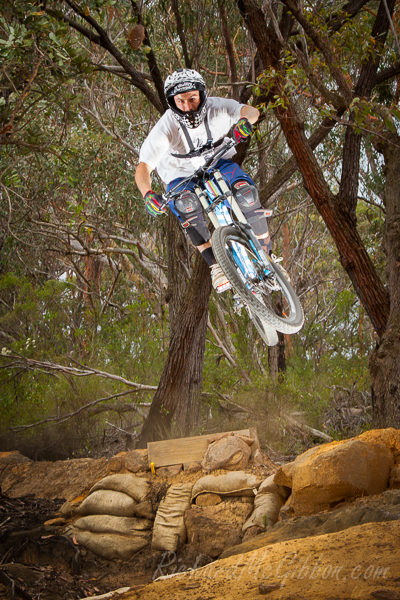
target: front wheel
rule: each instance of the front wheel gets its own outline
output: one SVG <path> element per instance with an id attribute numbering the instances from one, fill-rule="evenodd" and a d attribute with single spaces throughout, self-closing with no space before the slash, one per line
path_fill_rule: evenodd
<path id="1" fill-rule="evenodd" d="M 261 338 L 265 343 L 269 347 L 277 345 L 279 341 L 278 336 L 276 329 L 270 326 L 267 322 L 263 321 L 259 318 L 257 314 L 254 313 L 253 314 L 249 308 L 249 315 L 251 319 L 253 324 L 257 330 Z"/>
<path id="2" fill-rule="evenodd" d="M 300 331 L 304 321 L 303 311 L 298 298 L 279 266 L 270 260 L 265 264 L 259 256 L 250 239 L 237 227 L 232 224 L 215 229 L 212 238 L 212 246 L 216 259 L 235 290 L 242 300 L 249 308 L 253 316 L 266 323 L 276 330 L 289 335 Z"/>

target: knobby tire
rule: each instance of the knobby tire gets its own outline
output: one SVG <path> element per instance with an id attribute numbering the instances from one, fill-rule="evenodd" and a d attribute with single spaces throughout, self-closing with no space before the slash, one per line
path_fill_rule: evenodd
<path id="1" fill-rule="evenodd" d="M 256 315 L 261 323 L 265 322 L 272 328 L 285 334 L 293 334 L 300 330 L 304 321 L 304 314 L 298 298 L 292 287 L 277 264 L 272 261 L 268 263 L 268 269 L 274 273 L 280 288 L 280 292 L 285 302 L 288 313 L 281 316 L 268 304 L 268 293 L 264 290 L 259 291 L 259 286 L 253 286 L 253 292 L 248 288 L 236 262 L 231 244 L 235 242 L 239 243 L 254 260 L 254 252 L 246 235 L 237 227 L 232 224 L 215 229 L 212 238 L 212 246 L 216 259 L 235 290 L 245 304 L 249 307 L 252 318 Z M 276 342 L 268 345 L 275 345 Z"/>
<path id="2" fill-rule="evenodd" d="M 269 346 L 273 346 L 277 345 L 279 340 L 278 335 L 276 329 L 260 319 L 257 314 L 251 312 L 249 308 L 249 315 L 254 325 L 263 341 Z"/>

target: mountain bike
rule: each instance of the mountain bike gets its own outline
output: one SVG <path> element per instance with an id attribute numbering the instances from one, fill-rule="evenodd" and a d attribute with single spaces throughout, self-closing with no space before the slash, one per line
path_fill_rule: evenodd
<path id="1" fill-rule="evenodd" d="M 217 168 L 218 161 L 235 145 L 235 141 L 229 138 L 214 144 L 214 148 L 204 147 L 204 165 L 200 167 L 190 176 L 183 179 L 163 196 L 165 204 L 178 197 L 187 182 L 195 182 L 194 190 L 205 212 L 214 228 L 211 240 L 214 256 L 231 284 L 234 291 L 235 300 L 246 307 L 253 324 L 266 344 L 272 346 L 278 343 L 277 331 L 286 334 L 294 334 L 300 330 L 304 322 L 304 314 L 299 300 L 283 269 L 264 251 L 228 185 Z"/>

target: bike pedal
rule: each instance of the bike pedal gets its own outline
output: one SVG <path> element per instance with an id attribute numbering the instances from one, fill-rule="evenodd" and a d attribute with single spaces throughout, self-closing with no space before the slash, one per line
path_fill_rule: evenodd
<path id="1" fill-rule="evenodd" d="M 271 260 L 275 263 L 279 263 L 283 261 L 283 257 L 277 257 L 273 254 L 271 252 L 270 256 Z"/>
<path id="2" fill-rule="evenodd" d="M 236 294 L 234 294 L 233 297 L 234 304 L 233 309 L 234 313 L 239 314 L 241 314 L 242 308 L 243 310 L 244 305 L 240 297 Z"/>

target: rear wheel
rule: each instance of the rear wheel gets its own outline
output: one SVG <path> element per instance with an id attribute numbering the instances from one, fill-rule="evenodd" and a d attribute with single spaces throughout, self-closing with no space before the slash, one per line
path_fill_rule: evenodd
<path id="1" fill-rule="evenodd" d="M 300 330 L 304 321 L 303 311 L 298 298 L 279 266 L 270 260 L 265 265 L 257 254 L 249 238 L 239 229 L 233 225 L 226 225 L 215 230 L 212 237 L 212 245 L 216 259 L 237 293 L 245 304 L 249 307 L 253 321 L 257 317 L 258 321 L 255 325 L 259 331 L 258 325 L 265 323 L 275 330 L 288 334 L 293 334 Z"/>

